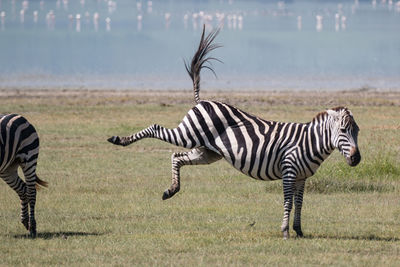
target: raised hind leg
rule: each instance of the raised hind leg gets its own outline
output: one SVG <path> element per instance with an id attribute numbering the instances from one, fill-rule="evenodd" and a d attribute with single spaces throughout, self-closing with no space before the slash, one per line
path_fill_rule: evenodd
<path id="1" fill-rule="evenodd" d="M 24 225 L 27 230 L 29 230 L 29 223 L 28 204 L 28 200 L 26 192 L 26 184 L 18 175 L 17 169 L 17 165 L 10 167 L 7 171 L 1 174 L 1 176 L 6 183 L 17 193 L 20 199 L 21 203 L 21 215 L 20 213 L 21 223 Z"/>
<path id="2" fill-rule="evenodd" d="M 161 139 L 167 136 L 167 131 L 171 131 L 157 124 L 153 124 L 147 128 L 140 131 L 140 132 L 133 134 L 129 136 L 119 137 L 121 136 L 113 136 L 107 139 L 110 142 L 116 145 L 126 146 L 143 138 L 156 138 Z M 163 140 L 166 141 L 168 140 Z"/>
<path id="3" fill-rule="evenodd" d="M 187 148 L 193 148 L 202 145 L 200 141 L 193 137 L 183 121 L 177 128 L 171 129 L 166 128 L 157 124 L 154 124 L 149 127 L 129 136 L 119 137 L 121 136 L 113 136 L 107 139 L 110 142 L 116 145 L 126 146 L 130 144 L 140 140 L 144 138 L 154 138 L 179 146 Z"/>
<path id="4" fill-rule="evenodd" d="M 210 164 L 222 158 L 222 156 L 210 150 L 203 147 L 199 147 L 201 148 L 196 148 L 188 152 L 173 153 L 171 157 L 172 165 L 172 183 L 169 189 L 164 192 L 162 198 L 164 200 L 170 198 L 180 190 L 180 168 L 185 165 L 195 165 Z"/>

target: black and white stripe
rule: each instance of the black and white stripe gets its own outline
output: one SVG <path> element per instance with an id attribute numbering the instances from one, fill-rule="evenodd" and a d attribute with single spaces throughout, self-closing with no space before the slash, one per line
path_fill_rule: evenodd
<path id="1" fill-rule="evenodd" d="M 206 57 L 208 52 L 217 47 L 210 45 L 218 31 L 214 31 L 204 39 L 204 29 L 200 44 L 199 49 L 193 59 L 189 73 L 192 78 L 195 91 L 195 100 L 198 104 L 191 109 L 176 129 L 168 129 L 156 124 L 130 136 L 124 137 L 113 136 L 107 140 L 114 144 L 126 146 L 143 138 L 155 138 L 182 147 L 192 150 L 188 152 L 174 153 L 172 157 L 172 167 L 173 175 L 171 187 L 164 192 L 163 199 L 169 198 L 179 191 L 180 185 L 179 168 L 186 165 L 209 164 L 223 158 L 244 174 L 259 180 L 272 180 L 283 179 L 284 203 L 284 214 L 282 230 L 286 239 L 289 235 L 289 215 L 292 208 L 293 196 L 295 200 L 295 210 L 294 229 L 298 236 L 302 236 L 300 219 L 305 179 L 313 175 L 320 165 L 332 152 L 337 147 L 351 166 L 357 165 L 360 160 L 360 156 L 357 145 L 358 128 L 350 111 L 346 108 L 341 107 L 328 110 L 319 114 L 310 123 L 288 123 L 264 120 L 222 102 L 200 100 L 198 96 L 198 87 L 201 67 L 210 59 Z"/>
<path id="2" fill-rule="evenodd" d="M 16 114 L 0 115 L 0 177 L 19 195 L 21 202 L 21 221 L 29 232 L 31 237 L 36 237 L 35 207 L 36 197 L 36 185 L 48 186 L 46 182 L 39 179 L 36 174 L 36 168 L 39 151 L 39 139 L 35 128 L 22 116 Z M 25 177 L 25 181 L 20 178 L 18 174 L 18 167 L 22 167 L 21 168 Z"/>

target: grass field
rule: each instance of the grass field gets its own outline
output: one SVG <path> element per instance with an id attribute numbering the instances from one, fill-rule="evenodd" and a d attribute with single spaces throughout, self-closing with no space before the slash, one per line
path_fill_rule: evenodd
<path id="1" fill-rule="evenodd" d="M 22 114 L 34 124 L 42 141 L 38 167 L 38 175 L 49 183 L 49 188 L 38 191 L 37 210 L 38 237 L 34 240 L 27 238 L 27 232 L 19 221 L 19 201 L 17 196 L 4 182 L 0 186 L 0 266 L 87 265 L 280 265 L 319 265 L 398 266 L 400 259 L 400 93 L 383 93 L 366 91 L 326 93 L 302 92 L 241 93 L 203 92 L 201 98 L 225 101 L 266 119 L 305 122 L 324 109 L 344 104 L 351 109 L 360 127 L 359 142 L 363 161 L 355 168 L 349 167 L 337 151 L 323 164 L 315 176 L 307 180 L 302 217 L 304 239 L 282 240 L 280 229 L 283 212 L 283 196 L 280 181 L 264 182 L 253 180 L 241 174 L 223 161 L 206 166 L 183 167 L 181 191 L 170 200 L 161 201 L 162 192 L 170 185 L 170 154 L 181 149 L 157 140 L 144 140 L 125 148 L 113 146 L 105 141 L 111 135 L 126 135 L 156 123 L 169 127 L 175 127 L 193 104 L 192 92 L 48 91 L 25 91 L 9 90 L 0 92 L 1 113 L 9 112 Z"/>

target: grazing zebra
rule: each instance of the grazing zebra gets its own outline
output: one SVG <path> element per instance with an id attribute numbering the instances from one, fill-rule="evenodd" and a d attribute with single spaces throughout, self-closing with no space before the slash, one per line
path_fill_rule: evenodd
<path id="1" fill-rule="evenodd" d="M 197 104 L 187 114 L 176 129 L 168 129 L 156 124 L 130 136 L 125 137 L 113 136 L 107 140 L 113 144 L 125 146 L 144 138 L 155 138 L 191 150 L 187 152 L 172 153 L 172 185 L 163 194 L 162 200 L 168 199 L 178 192 L 180 188 L 180 168 L 185 165 L 209 164 L 223 158 L 241 172 L 253 178 L 261 180 L 283 180 L 284 203 L 284 214 L 281 228 L 284 238 L 289 238 L 289 216 L 292 208 L 293 196 L 295 205 L 295 215 L 293 227 L 299 237 L 303 236 L 300 219 L 304 188 L 306 179 L 314 174 L 322 162 L 337 148 L 346 159 L 349 166 L 356 166 L 360 161 L 361 157 L 358 149 L 357 138 L 359 129 L 350 110 L 344 107 L 333 108 L 320 113 L 308 123 L 288 123 L 264 120 L 224 103 L 213 101 L 200 100 L 199 94 L 200 72 L 202 68 L 211 68 L 204 63 L 216 58 L 207 57 L 208 53 L 219 46 L 212 43 L 219 31 L 215 30 L 205 37 L 203 28 L 200 44 L 189 67 L 186 63 L 186 68 L 193 82 L 194 92 L 194 98 Z"/>
<path id="2" fill-rule="evenodd" d="M 30 237 L 36 237 L 35 205 L 36 199 L 36 184 L 47 187 L 47 183 L 36 176 L 36 168 L 39 151 L 39 139 L 35 128 L 22 116 L 15 114 L 9 114 L 7 115 L 0 115 L 0 176 L 18 195 L 21 201 L 21 222 L 30 233 Z M 25 182 L 18 176 L 18 167 L 20 166 L 25 177 Z M 28 211 L 29 204 L 29 213 Z"/>

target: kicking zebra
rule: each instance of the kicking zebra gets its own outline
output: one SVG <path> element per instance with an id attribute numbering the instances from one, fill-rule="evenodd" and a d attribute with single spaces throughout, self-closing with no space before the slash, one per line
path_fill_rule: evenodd
<path id="1" fill-rule="evenodd" d="M 295 210 L 293 228 L 299 237 L 303 236 L 301 228 L 301 212 L 305 180 L 314 174 L 322 162 L 337 148 L 346 159 L 349 166 L 355 166 L 360 162 L 361 158 L 358 148 L 357 139 L 359 129 L 350 110 L 344 107 L 333 108 L 320 113 L 308 123 L 288 123 L 264 120 L 224 103 L 213 101 L 200 100 L 199 94 L 200 72 L 202 68 L 212 69 L 206 63 L 215 58 L 207 57 L 208 53 L 219 46 L 212 43 L 219 32 L 215 30 L 205 37 L 204 28 L 200 43 L 189 67 L 186 63 L 186 68 L 193 82 L 194 98 L 197 104 L 187 114 L 176 129 L 168 129 L 156 124 L 130 136 L 125 137 L 113 136 L 107 140 L 113 144 L 125 146 L 144 138 L 155 138 L 191 150 L 187 152 L 173 153 L 171 158 L 172 162 L 172 185 L 163 194 L 162 200 L 168 199 L 178 192 L 180 188 L 180 168 L 185 165 L 209 164 L 223 158 L 241 172 L 253 178 L 261 180 L 283 179 L 284 207 L 283 222 L 281 228 L 284 238 L 289 238 L 289 217 L 294 196 Z"/>
<path id="2" fill-rule="evenodd" d="M 18 195 L 21 201 L 21 222 L 30 233 L 30 237 L 36 237 L 35 205 L 36 199 L 36 186 L 39 185 L 47 187 L 47 182 L 40 180 L 36 174 L 36 168 L 39 151 L 39 139 L 35 128 L 22 116 L 15 114 L 9 114 L 7 115 L 0 115 L 0 176 Z M 18 167 L 22 167 L 21 168 L 25 177 L 25 182 L 18 176 Z M 28 211 L 29 204 L 29 213 Z"/>

